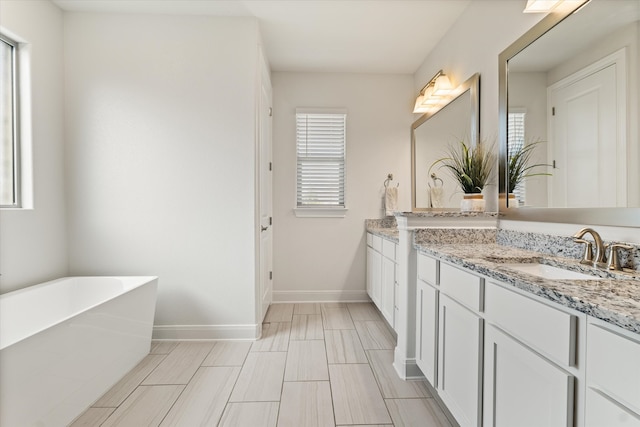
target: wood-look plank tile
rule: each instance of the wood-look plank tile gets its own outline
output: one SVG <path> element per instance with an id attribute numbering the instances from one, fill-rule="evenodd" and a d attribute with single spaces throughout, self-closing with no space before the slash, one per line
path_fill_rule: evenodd
<path id="1" fill-rule="evenodd" d="M 366 350 L 373 349 L 395 349 L 395 339 L 389 331 L 386 325 L 383 321 L 360 321 L 354 323 L 364 349 Z"/>
<path id="2" fill-rule="evenodd" d="M 179 342 L 177 341 L 152 341 L 151 343 L 150 354 L 169 354 L 172 350 L 176 348 Z"/>
<path id="3" fill-rule="evenodd" d="M 359 424 L 357 425 L 338 425 L 335 427 L 394 427 L 393 424 L 374 424 L 376 425 L 370 424 L 365 425 Z"/>
<path id="4" fill-rule="evenodd" d="M 325 339 L 328 363 L 331 364 L 358 363 L 368 363 L 368 361 L 356 330 L 327 330 L 325 333 Z"/>
<path id="5" fill-rule="evenodd" d="M 280 395 L 284 374 L 287 352 L 250 352 L 243 366 L 236 384 L 230 398 L 230 402 L 249 401 L 279 401 Z"/>
<path id="6" fill-rule="evenodd" d="M 75 420 L 69 427 L 92 427 L 99 426 L 114 412 L 116 408 L 96 408 L 92 407 L 88 409 L 77 418 Z"/>
<path id="7" fill-rule="evenodd" d="M 324 341 L 320 340 L 309 340 L 307 341 L 291 341 L 289 347 L 286 363 L 284 381 L 320 381 L 329 379 L 328 374 L 326 353 Z"/>
<path id="8" fill-rule="evenodd" d="M 130 371 L 117 383 L 92 405 L 94 407 L 107 407 L 114 408 L 120 405 L 142 382 L 161 362 L 167 356 L 163 354 L 149 354 L 135 367 Z"/>
<path id="9" fill-rule="evenodd" d="M 321 307 L 320 303 L 298 303 L 294 305 L 294 310 L 293 315 L 311 314 L 321 314 Z"/>
<path id="10" fill-rule="evenodd" d="M 104 427 L 112 427 L 110 426 L 125 427 L 158 426 L 185 387 L 182 385 L 157 385 L 155 386 L 139 386 L 109 417 L 102 425 Z"/>
<path id="11" fill-rule="evenodd" d="M 176 426 L 174 427 L 205 425 L 217 426 L 239 374 L 241 367 L 200 367 L 161 424 L 161 427 Z"/>
<path id="12" fill-rule="evenodd" d="M 201 366 L 242 366 L 247 355 L 253 343 L 249 341 L 217 341 L 214 345 L 209 354 L 203 362 Z"/>
<path id="13" fill-rule="evenodd" d="M 383 319 L 378 311 L 375 306 L 371 303 L 351 303 L 347 305 L 351 315 L 351 316 L 354 321 L 382 321 Z"/>
<path id="14" fill-rule="evenodd" d="M 367 350 L 367 354 L 371 366 L 384 398 L 423 398 L 431 396 L 424 381 L 416 380 L 404 380 L 400 379 L 393 366 L 394 350 Z"/>
<path id="15" fill-rule="evenodd" d="M 287 351 L 288 347 L 291 327 L 291 322 L 277 322 L 275 323 L 267 323 L 263 324 L 262 333 L 262 338 L 252 343 L 251 352 L 272 352 Z"/>
<path id="16" fill-rule="evenodd" d="M 321 314 L 305 315 L 298 315 L 294 314 L 291 330 L 290 340 L 314 340 L 318 339 L 321 340 L 324 338 L 322 318 Z"/>
<path id="17" fill-rule="evenodd" d="M 321 303 L 321 309 L 323 310 L 327 308 L 347 308 L 348 303 L 336 302 L 329 302 L 325 303 Z"/>
<path id="18" fill-rule="evenodd" d="M 445 427 L 451 427 L 451 425 L 442 411 L 438 408 L 436 403 L 430 398 L 426 399 L 384 399 L 395 426 Z"/>
<path id="19" fill-rule="evenodd" d="M 278 322 L 291 322 L 293 314 L 294 304 L 286 304 L 272 304 L 270 305 L 264 320 L 265 323 Z"/>
<path id="20" fill-rule="evenodd" d="M 329 365 L 330 378 L 332 390 L 332 395 L 336 424 L 388 424 L 392 422 L 390 418 L 370 367 L 368 364 L 340 364 L 338 365 Z"/>
<path id="21" fill-rule="evenodd" d="M 229 403 L 226 408 L 218 427 L 276 427 L 278 414 L 279 402 L 247 402 L 245 403 Z"/>
<path id="22" fill-rule="evenodd" d="M 176 348 L 169 354 L 165 358 L 152 373 L 147 376 L 141 385 L 172 384 L 187 384 L 213 347 L 214 342 L 180 342 Z"/>
<path id="23" fill-rule="evenodd" d="M 355 327 L 350 315 L 348 308 L 344 307 L 331 308 L 325 308 L 323 304 L 322 310 L 323 324 L 325 330 L 330 329 L 354 329 Z"/>
<path id="24" fill-rule="evenodd" d="M 285 382 L 283 386 L 278 422 L 278 427 L 334 427 L 334 420 L 330 386 L 329 381 L 315 381 L 313 382 Z"/>

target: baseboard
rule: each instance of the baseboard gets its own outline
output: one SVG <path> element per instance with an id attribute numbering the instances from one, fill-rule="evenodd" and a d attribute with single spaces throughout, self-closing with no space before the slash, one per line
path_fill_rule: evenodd
<path id="1" fill-rule="evenodd" d="M 417 365 L 415 358 L 405 359 L 399 356 L 398 352 L 398 348 L 396 346 L 396 350 L 394 353 L 394 358 L 393 365 L 399 377 L 404 380 L 425 380 L 423 373 Z"/>
<path id="2" fill-rule="evenodd" d="M 155 340 L 255 340 L 261 336 L 261 325 L 254 325 L 250 324 L 248 325 L 154 325 L 152 338 Z"/>
<path id="3" fill-rule="evenodd" d="M 299 303 L 312 302 L 316 303 L 321 302 L 369 302 L 370 300 L 367 294 L 366 290 L 351 291 L 345 290 L 332 290 L 328 291 L 273 291 L 273 302 L 295 302 Z"/>

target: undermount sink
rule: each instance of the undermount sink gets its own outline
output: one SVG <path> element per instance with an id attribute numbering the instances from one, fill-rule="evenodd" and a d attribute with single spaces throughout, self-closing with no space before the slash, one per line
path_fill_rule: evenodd
<path id="1" fill-rule="evenodd" d="M 504 264 L 504 267 L 520 272 L 551 280 L 601 280 L 602 278 L 553 266 L 533 262 L 535 263 L 508 263 Z"/>

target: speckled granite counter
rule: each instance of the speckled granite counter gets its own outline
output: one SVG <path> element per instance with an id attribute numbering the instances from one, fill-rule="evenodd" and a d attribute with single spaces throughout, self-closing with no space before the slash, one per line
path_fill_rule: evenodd
<path id="1" fill-rule="evenodd" d="M 395 219 L 395 217 L 389 217 L 382 219 L 365 219 L 365 227 L 366 231 L 379 236 L 388 240 L 394 241 L 395 243 L 399 243 L 399 233 Z"/>
<path id="2" fill-rule="evenodd" d="M 613 273 L 580 264 L 576 258 L 560 257 L 493 243 L 468 244 L 462 243 L 449 244 L 437 243 L 428 243 L 424 241 L 415 245 L 418 251 L 458 266 L 463 267 L 482 275 L 513 286 L 559 304 L 640 334 L 640 272 L 626 273 Z M 599 280 L 548 280 L 508 268 L 505 263 L 535 262 L 535 261 L 601 277 Z"/>
<path id="3" fill-rule="evenodd" d="M 429 218 L 440 218 L 444 217 L 451 218 L 498 218 L 499 212 L 462 212 L 458 209 L 431 209 L 427 211 L 409 212 L 399 212 L 395 214 L 398 217 L 406 217 Z"/>

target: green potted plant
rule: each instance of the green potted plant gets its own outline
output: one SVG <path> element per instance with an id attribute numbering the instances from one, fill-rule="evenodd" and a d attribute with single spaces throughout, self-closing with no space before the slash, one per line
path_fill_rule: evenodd
<path id="1" fill-rule="evenodd" d="M 435 161 L 432 167 L 437 164 L 447 169 L 460 186 L 464 194 L 464 198 L 461 204 L 461 211 L 484 211 L 485 202 L 482 195 L 482 191 L 487 185 L 496 162 L 496 158 L 491 146 L 487 146 L 486 143 L 479 143 L 474 146 L 468 145 L 462 140 L 456 145 L 450 145 L 448 155 Z"/>
<path id="2" fill-rule="evenodd" d="M 532 157 L 534 150 L 544 141 L 536 140 L 532 142 L 520 145 L 515 148 L 510 147 L 508 151 L 508 161 L 507 186 L 509 193 L 509 207 L 517 207 L 518 203 L 513 193 L 516 188 L 523 183 L 526 178 L 537 176 L 551 176 L 551 173 L 545 172 L 537 172 L 535 168 L 547 167 L 551 165 L 541 163 L 531 164 Z"/>

